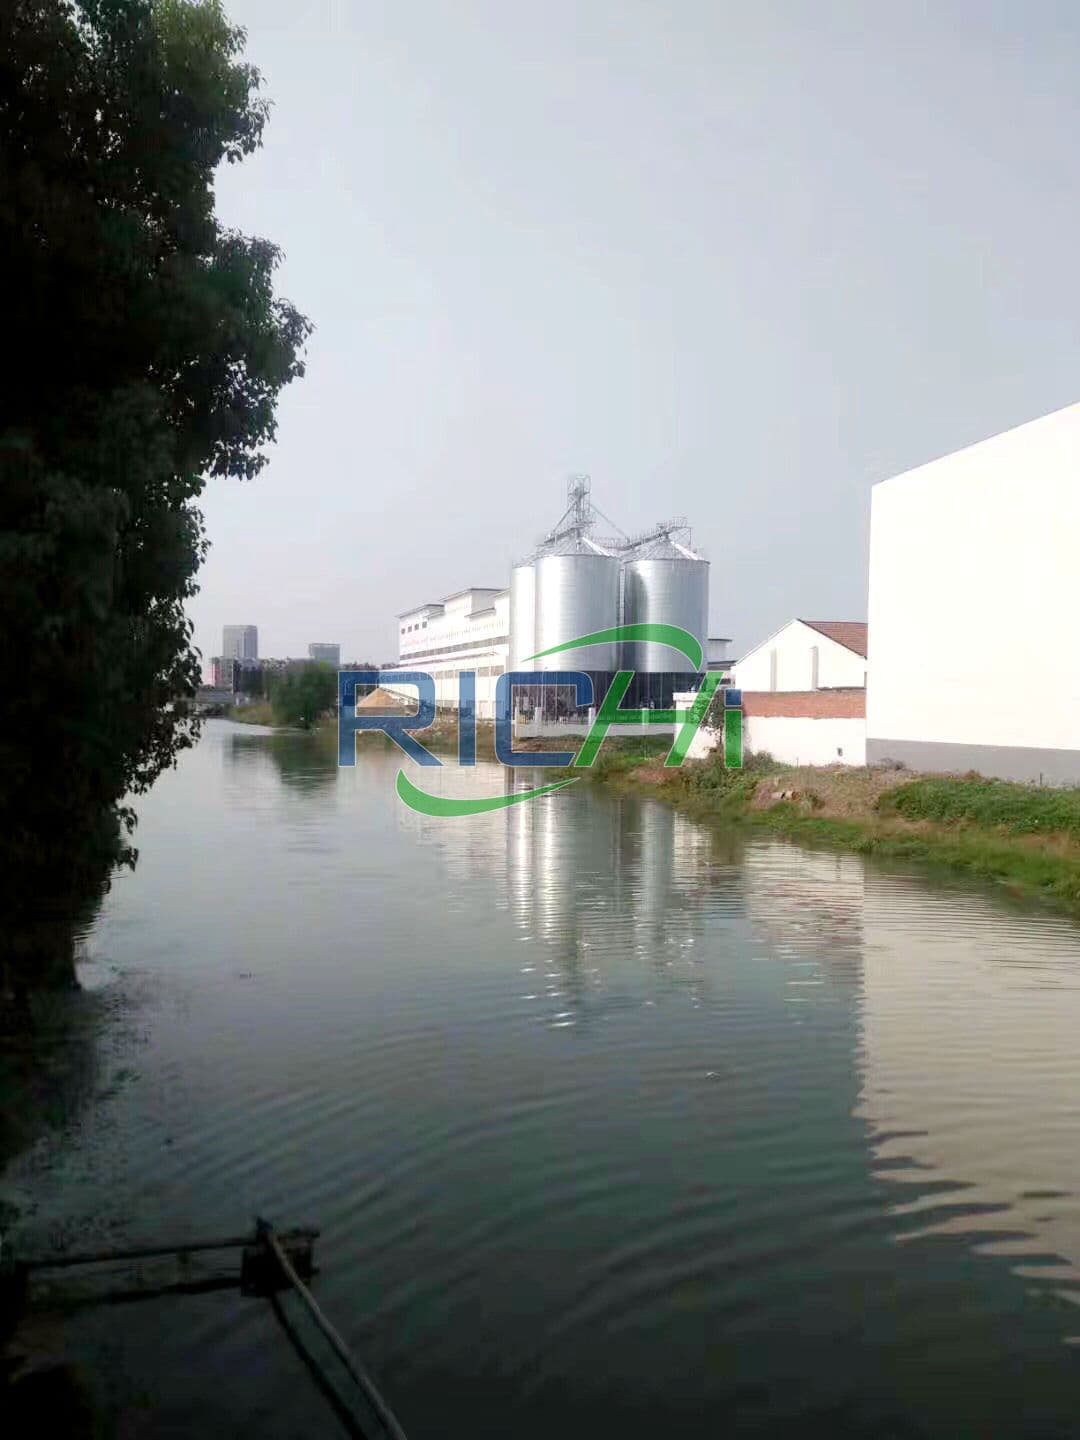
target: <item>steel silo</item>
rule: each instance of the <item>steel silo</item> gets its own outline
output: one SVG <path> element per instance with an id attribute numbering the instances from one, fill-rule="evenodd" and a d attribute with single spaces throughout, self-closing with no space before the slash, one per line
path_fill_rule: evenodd
<path id="1" fill-rule="evenodd" d="M 533 562 L 522 562 L 514 567 L 511 573 L 509 609 L 510 636 L 509 641 L 509 670 L 534 670 L 537 666 L 524 658 L 533 654 L 537 647 L 535 640 L 536 588 L 536 570 Z"/>
<path id="2" fill-rule="evenodd" d="M 677 626 L 689 632 L 705 647 L 708 627 L 709 565 L 706 560 L 682 554 L 662 554 L 627 560 L 623 572 L 623 624 L 656 623 Z M 626 642 L 622 648 L 621 665 L 640 673 L 688 673 L 696 669 L 681 652 L 653 641 L 645 642 Z"/>
<path id="3" fill-rule="evenodd" d="M 541 652 L 580 636 L 612 628 L 619 623 L 620 568 L 617 556 L 582 546 L 568 552 L 542 555 L 536 562 L 535 649 Z M 536 669 L 610 672 L 618 668 L 618 645 L 613 643 L 601 643 L 556 654 L 536 663 Z"/>

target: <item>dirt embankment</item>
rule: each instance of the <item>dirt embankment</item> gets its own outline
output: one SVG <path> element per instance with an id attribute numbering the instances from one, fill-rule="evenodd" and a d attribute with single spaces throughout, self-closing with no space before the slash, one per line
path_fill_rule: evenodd
<path id="1" fill-rule="evenodd" d="M 777 803 L 786 802 L 804 806 L 823 816 L 850 818 L 876 814 L 881 796 L 912 778 L 908 772 L 892 768 L 853 769 L 849 766 L 780 768 L 773 776 L 765 775 L 755 789 L 751 803 L 754 810 L 766 810 Z"/>

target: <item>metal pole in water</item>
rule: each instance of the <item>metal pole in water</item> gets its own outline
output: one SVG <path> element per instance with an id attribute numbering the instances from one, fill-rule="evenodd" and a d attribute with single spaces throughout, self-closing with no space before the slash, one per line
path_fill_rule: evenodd
<path id="1" fill-rule="evenodd" d="M 387 1431 L 396 1440 L 406 1440 L 405 1434 L 371 1379 L 354 1358 L 340 1335 L 321 1309 L 308 1288 L 300 1278 L 281 1246 L 271 1225 L 259 1218 L 256 1223 L 256 1235 L 267 1243 L 286 1277 L 346 1368 L 369 1402 Z"/>

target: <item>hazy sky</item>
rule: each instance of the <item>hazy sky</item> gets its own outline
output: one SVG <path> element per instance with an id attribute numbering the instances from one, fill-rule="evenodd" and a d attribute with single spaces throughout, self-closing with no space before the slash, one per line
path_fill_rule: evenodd
<path id="1" fill-rule="evenodd" d="M 869 496 L 872 483 L 1080 397 L 1080 6 L 1070 3 L 706 0 L 386 0 L 226 0 L 275 106 L 261 155 L 220 175 L 219 211 L 227 222 L 275 240 L 286 252 L 279 288 L 315 321 L 307 377 L 284 393 L 271 463 L 256 482 L 213 481 L 203 505 L 213 547 L 192 612 L 203 657 L 218 653 L 223 622 L 257 623 L 262 654 L 304 654 L 309 640 L 341 641 L 344 659 L 396 655 L 395 612 L 469 584 L 506 585 L 511 561 L 562 513 L 567 473 L 588 472 L 598 504 L 627 531 L 681 513 L 712 562 L 711 630 L 747 648 L 789 617 L 864 617 Z"/>

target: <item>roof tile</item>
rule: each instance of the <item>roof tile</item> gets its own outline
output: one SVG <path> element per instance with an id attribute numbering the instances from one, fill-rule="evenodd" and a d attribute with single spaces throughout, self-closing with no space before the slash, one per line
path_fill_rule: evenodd
<path id="1" fill-rule="evenodd" d="M 850 621 L 805 620 L 801 622 L 855 653 L 865 657 L 868 653 L 868 627 L 866 622 Z"/>

